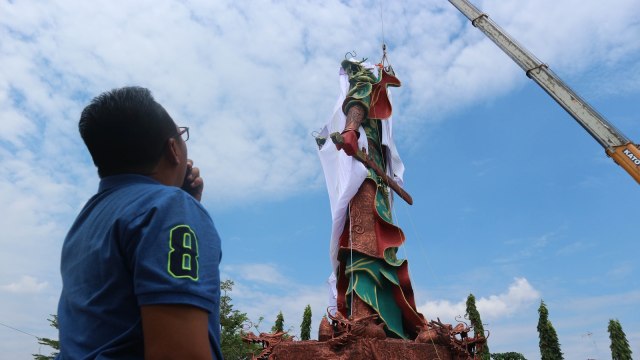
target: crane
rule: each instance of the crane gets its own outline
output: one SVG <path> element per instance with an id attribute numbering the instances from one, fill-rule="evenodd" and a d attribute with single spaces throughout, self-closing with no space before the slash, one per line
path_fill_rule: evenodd
<path id="1" fill-rule="evenodd" d="M 640 184 L 640 146 L 627 138 L 567 85 L 543 63 L 512 38 L 485 14 L 479 10 L 467 0 L 449 0 L 458 10 L 470 20 L 473 26 L 479 29 L 500 48 L 518 65 L 524 70 L 527 76 L 532 79 L 558 103 L 605 149 L 605 153 L 633 177 Z"/>

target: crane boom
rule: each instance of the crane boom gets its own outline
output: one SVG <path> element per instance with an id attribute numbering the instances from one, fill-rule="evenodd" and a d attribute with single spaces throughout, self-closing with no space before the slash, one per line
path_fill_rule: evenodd
<path id="1" fill-rule="evenodd" d="M 541 87 L 561 106 L 604 148 L 607 155 L 612 157 L 623 168 L 640 184 L 640 148 L 634 144 L 578 95 L 544 64 L 511 37 L 485 14 L 480 11 L 467 0 L 449 0 L 456 8 L 470 20 L 473 25 L 478 28 L 499 47 L 518 65 L 523 69 L 528 77 L 532 79 Z"/>

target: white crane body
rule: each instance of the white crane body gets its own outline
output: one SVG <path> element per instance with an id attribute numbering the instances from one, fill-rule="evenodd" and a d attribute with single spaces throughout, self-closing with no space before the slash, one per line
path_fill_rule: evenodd
<path id="1" fill-rule="evenodd" d="M 523 69 L 528 77 L 532 79 L 541 87 L 560 105 L 604 148 L 607 155 L 612 157 L 623 168 L 640 184 L 640 149 L 634 144 L 578 95 L 544 64 L 511 37 L 485 14 L 479 10 L 467 0 L 449 0 L 456 8 L 470 20 L 473 25 L 479 29 L 500 48 L 519 66 Z"/>

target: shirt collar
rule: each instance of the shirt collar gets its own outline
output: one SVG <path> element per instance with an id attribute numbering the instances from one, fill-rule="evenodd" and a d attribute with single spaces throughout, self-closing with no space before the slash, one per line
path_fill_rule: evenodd
<path id="1" fill-rule="evenodd" d="M 100 180 L 98 192 L 101 192 L 111 188 L 120 186 L 126 184 L 138 183 L 157 184 L 161 184 L 158 181 L 148 176 L 141 175 L 137 174 L 122 174 L 118 175 L 114 175 L 105 177 Z"/>

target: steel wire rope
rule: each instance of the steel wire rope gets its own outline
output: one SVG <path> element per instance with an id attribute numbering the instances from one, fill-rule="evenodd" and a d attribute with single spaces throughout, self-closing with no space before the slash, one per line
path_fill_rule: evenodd
<path id="1" fill-rule="evenodd" d="M 401 229 L 399 220 L 396 209 L 393 206 L 392 210 L 394 218 L 394 222 L 400 233 L 401 233 Z M 408 252 L 407 247 L 408 249 L 406 238 L 402 245 L 402 249 L 405 261 L 408 261 Z M 433 338 L 431 338 L 431 343 L 434 347 L 438 360 L 441 360 L 441 358 Z M 417 235 L 417 232 L 413 223 L 412 219 L 405 206 L 405 211 L 407 211 L 407 215 L 410 220 L 412 227 L 413 232 Z M 407 270 L 409 274 L 409 279 L 414 279 L 411 268 L 407 264 Z M 433 276 L 433 272 L 430 266 L 428 260 L 427 265 Z M 420 236 L 416 236 L 417 241 L 421 244 L 421 241 L 419 237 Z M 416 310 L 418 310 L 417 307 L 416 305 Z"/>
<path id="2" fill-rule="evenodd" d="M 380 10 L 381 35 L 382 39 L 383 57 L 381 63 L 382 67 L 378 71 L 384 71 L 384 61 L 386 58 L 386 44 L 384 28 L 384 24 L 383 7 L 382 0 L 379 0 Z M 395 206 L 393 206 L 393 197 L 389 189 L 387 189 L 388 193 L 389 203 L 393 216 L 392 223 L 395 223 L 399 233 L 402 234 Z M 402 249 L 404 256 L 404 260 L 408 262 L 407 249 L 407 244 L 406 238 L 402 245 Z M 431 343 L 434 347 L 436 353 L 436 357 L 440 360 L 441 358 L 435 343 L 434 339 L 432 337 Z M 407 266 L 407 270 L 409 274 L 409 278 L 413 279 L 412 272 L 409 266 Z M 433 272 L 430 268 L 431 273 L 433 274 Z M 415 226 L 413 230 L 415 233 Z M 410 220 L 413 224 L 411 217 Z M 383 156 L 383 162 L 385 157 Z M 419 237 L 417 241 L 420 241 Z M 430 267 L 427 261 L 427 265 Z M 417 312 L 417 305 L 416 310 Z"/>
<path id="3" fill-rule="evenodd" d="M 348 206 L 349 210 L 348 216 L 349 226 L 349 235 L 350 257 L 350 283 L 348 288 L 352 289 L 351 290 L 350 299 L 350 313 L 352 319 L 353 317 L 353 311 L 354 313 L 353 304 L 354 300 L 355 288 L 353 280 L 354 280 L 353 257 L 353 244 L 352 229 L 353 223 L 351 220 L 351 203 L 350 201 Z M 347 268 L 345 265 L 345 272 Z"/>
<path id="4" fill-rule="evenodd" d="M 39 339 L 39 337 L 35 335 L 19 329 L 11 326 L 4 323 L 0 322 L 0 326 L 1 325 L 12 330 L 28 335 L 33 337 L 37 339 Z"/>
<path id="5" fill-rule="evenodd" d="M 384 29 L 384 24 L 383 7 L 382 0 L 379 0 L 380 10 L 381 35 L 382 39 L 383 57 L 381 63 L 381 67 L 378 71 L 384 71 L 384 62 L 386 58 L 386 43 Z M 389 207 L 390 205 L 393 216 L 392 223 L 395 223 L 399 233 L 402 234 L 397 213 L 393 204 L 393 196 L 388 188 Z M 404 256 L 405 261 L 408 261 L 407 252 L 407 243 L 406 238 L 402 245 Z M 441 358 L 435 343 L 434 339 L 432 337 L 431 343 L 434 347 L 436 353 L 436 357 L 440 360 Z M 411 269 L 407 265 L 407 270 L 409 274 L 409 278 L 412 279 L 413 278 Z M 427 264 L 433 276 L 433 270 L 431 270 L 430 266 L 427 261 Z M 409 216 L 411 222 L 413 226 L 412 218 Z M 414 233 L 416 232 L 414 226 L 413 229 Z M 419 242 L 421 240 L 417 237 Z M 385 157 L 383 156 L 383 162 Z M 417 312 L 417 305 L 416 310 Z"/>
<path id="6" fill-rule="evenodd" d="M 383 9 L 382 2 L 383 1 L 379 0 L 380 9 L 380 13 L 381 31 L 382 40 L 383 46 L 385 43 L 384 26 Z"/>
<path id="7" fill-rule="evenodd" d="M 441 285 L 441 280 L 435 272 L 432 267 L 428 258 L 427 251 L 425 251 L 425 248 L 419 233 L 416 228 L 415 224 L 411 215 L 406 208 L 404 210 L 410 223 L 411 229 L 414 234 L 420 250 L 421 257 L 425 258 L 427 267 L 431 276 L 437 283 L 437 285 Z M 403 250 L 406 256 L 406 246 Z"/>
<path id="8" fill-rule="evenodd" d="M 39 342 L 41 338 L 35 335 L 19 329 L 11 326 L 4 323 L 0 322 L 0 326 L 1 325 L 14 331 L 36 338 Z M 38 354 L 36 355 L 41 355 L 42 344 L 39 343 L 38 350 Z"/>

